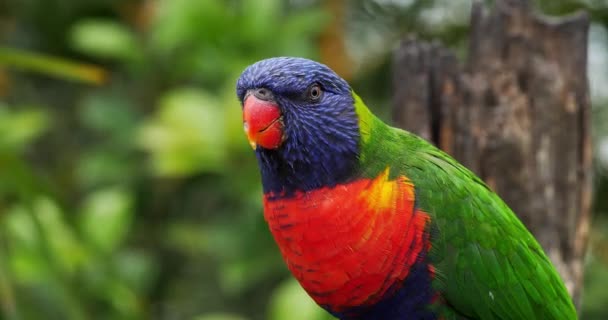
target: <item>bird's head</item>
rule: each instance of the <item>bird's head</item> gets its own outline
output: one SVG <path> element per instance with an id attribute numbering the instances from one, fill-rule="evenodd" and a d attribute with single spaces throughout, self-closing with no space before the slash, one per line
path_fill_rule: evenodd
<path id="1" fill-rule="evenodd" d="M 242 104 L 244 127 L 249 142 L 256 152 L 261 168 L 265 192 L 284 193 L 299 190 L 305 190 L 334 185 L 348 179 L 352 174 L 353 167 L 358 159 L 360 141 L 359 120 L 355 106 L 355 99 L 349 84 L 326 66 L 313 61 L 301 58 L 280 57 L 260 61 L 248 67 L 242 74 L 237 83 L 237 95 Z"/>

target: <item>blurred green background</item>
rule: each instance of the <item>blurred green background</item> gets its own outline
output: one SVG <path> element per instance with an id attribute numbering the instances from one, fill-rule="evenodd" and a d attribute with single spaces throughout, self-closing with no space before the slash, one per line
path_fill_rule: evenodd
<path id="1" fill-rule="evenodd" d="M 242 132 L 240 109 L 234 90 L 236 78 L 247 65 L 266 57 L 282 55 L 302 56 L 324 61 L 349 80 L 377 114 L 388 115 L 390 104 L 390 53 L 398 38 L 412 32 L 424 39 L 439 39 L 464 57 L 471 0 L 378 0 L 374 1 L 250 0 L 1 0 L 0 5 L 0 319 L 81 319 L 316 320 L 332 319 L 317 307 L 290 277 L 261 217 L 261 189 L 255 159 Z M 559 15 L 583 8 L 590 12 L 593 22 L 590 34 L 589 67 L 593 101 L 596 203 L 589 251 L 582 319 L 608 319 L 608 184 L 606 180 L 608 156 L 608 2 L 599 0 L 544 0 L 537 3 L 544 12 Z"/>

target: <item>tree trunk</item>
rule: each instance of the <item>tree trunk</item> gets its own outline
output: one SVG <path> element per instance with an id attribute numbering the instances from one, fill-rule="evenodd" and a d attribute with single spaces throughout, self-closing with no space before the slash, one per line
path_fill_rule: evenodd
<path id="1" fill-rule="evenodd" d="M 422 43 L 411 39 L 404 40 L 394 54 L 394 120 L 397 125 L 423 136 L 452 155 L 486 181 L 507 203 L 537 238 L 561 274 L 570 293 L 578 307 L 583 277 L 583 261 L 588 235 L 591 199 L 591 156 L 589 91 L 586 72 L 588 19 L 584 13 L 557 19 L 533 14 L 527 1 L 498 0 L 490 13 L 478 2 L 472 7 L 470 43 L 468 59 L 463 68 L 451 52 L 437 44 Z"/>

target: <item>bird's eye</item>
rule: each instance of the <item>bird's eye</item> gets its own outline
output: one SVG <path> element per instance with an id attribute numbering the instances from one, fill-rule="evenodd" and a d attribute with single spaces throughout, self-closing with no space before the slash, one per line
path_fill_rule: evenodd
<path id="1" fill-rule="evenodd" d="M 310 100 L 315 102 L 319 100 L 322 96 L 323 92 L 319 84 L 314 84 L 310 86 L 307 92 L 307 95 Z"/>
<path id="2" fill-rule="evenodd" d="M 272 92 L 269 90 L 265 88 L 258 88 L 253 91 L 254 96 L 261 100 L 268 101 L 272 99 Z"/>

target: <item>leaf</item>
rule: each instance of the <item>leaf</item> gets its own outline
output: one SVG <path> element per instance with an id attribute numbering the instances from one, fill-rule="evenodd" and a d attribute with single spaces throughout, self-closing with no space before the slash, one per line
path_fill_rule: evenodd
<path id="1" fill-rule="evenodd" d="M 239 315 L 226 313 L 208 313 L 210 314 L 206 314 L 195 317 L 194 320 L 246 320 L 248 319 Z"/>
<path id="2" fill-rule="evenodd" d="M 0 104 L 0 149 L 21 150 L 42 134 L 48 127 L 48 116 L 43 110 L 30 108 L 22 111 L 9 111 L 7 107 Z"/>
<path id="3" fill-rule="evenodd" d="M 262 41 L 265 39 L 271 39 L 274 34 L 273 30 L 276 26 L 278 20 L 280 20 L 281 2 L 278 0 L 244 0 L 242 3 L 242 9 L 243 15 L 241 18 L 243 23 L 242 30 L 244 33 L 244 37 L 253 42 Z"/>
<path id="4" fill-rule="evenodd" d="M 114 94 L 102 93 L 93 94 L 87 95 L 80 106 L 79 112 L 80 120 L 86 127 L 104 133 L 110 134 L 122 139 L 127 139 L 131 135 L 137 120 L 137 116 L 134 110 L 135 108 L 126 97 Z"/>
<path id="5" fill-rule="evenodd" d="M 331 21 L 331 16 L 328 12 L 318 9 L 305 9 L 307 10 L 300 11 L 294 14 L 288 19 L 286 19 L 283 26 L 283 30 L 288 34 L 295 35 L 304 35 L 313 36 L 321 32 L 329 21 Z M 299 41 L 297 37 L 292 39 L 294 42 Z"/>
<path id="6" fill-rule="evenodd" d="M 138 162 L 126 152 L 120 152 L 123 150 L 116 150 L 109 148 L 105 148 L 98 146 L 92 151 L 87 153 L 83 152 L 75 170 L 75 175 L 79 184 L 85 188 L 89 188 L 101 185 L 113 184 L 118 183 L 122 184 L 131 182 L 136 177 Z"/>
<path id="7" fill-rule="evenodd" d="M 33 202 L 32 209 L 34 214 L 37 218 L 42 232 L 42 241 L 45 241 L 49 251 L 53 259 L 62 270 L 67 273 L 71 273 L 75 272 L 77 267 L 86 259 L 86 253 L 77 240 L 76 236 L 70 226 L 64 221 L 64 213 L 52 199 L 45 197 L 38 197 Z"/>
<path id="8" fill-rule="evenodd" d="M 54 201 L 49 198 L 40 196 L 31 200 L 30 205 L 16 205 L 10 210 L 6 221 L 8 232 L 14 241 L 12 251 L 14 255 L 11 262 L 16 273 L 25 281 L 38 281 L 42 275 L 47 275 L 47 271 L 41 269 L 51 269 L 55 268 L 65 274 L 72 274 L 86 257 L 86 253 L 76 240 L 74 233 L 64 220 L 63 213 Z"/>
<path id="9" fill-rule="evenodd" d="M 78 62 L 58 57 L 11 48 L 0 47 L 0 65 L 10 66 L 24 70 L 27 70 L 61 78 L 67 80 L 75 80 L 89 83 L 99 85 L 105 82 L 107 75 L 105 70 L 97 66 Z"/>
<path id="10" fill-rule="evenodd" d="M 123 250 L 117 254 L 114 260 L 114 265 L 120 277 L 120 281 L 123 282 L 136 292 L 142 294 L 147 293 L 153 286 L 155 278 L 158 272 L 157 267 L 158 264 L 146 253 L 138 250 Z"/>
<path id="11" fill-rule="evenodd" d="M 226 150 L 223 113 L 216 97 L 197 89 L 184 88 L 171 91 L 162 98 L 158 112 L 155 116 L 144 124 L 139 135 L 139 143 L 141 147 L 149 151 L 152 156 L 152 163 L 155 173 L 162 176 L 180 176 L 205 171 L 218 171 L 222 169 L 227 155 Z"/>
<path id="12" fill-rule="evenodd" d="M 129 288 L 123 283 L 117 279 L 113 279 L 106 283 L 106 293 L 104 297 L 109 300 L 115 310 L 119 311 L 120 314 L 127 315 L 132 315 L 128 318 L 138 318 L 136 315 L 142 312 L 141 304 L 138 297 L 133 290 Z"/>
<path id="13" fill-rule="evenodd" d="M 166 0 L 158 2 L 158 14 L 150 36 L 152 45 L 161 53 L 167 53 L 181 47 L 187 46 L 189 48 L 193 45 L 200 43 L 207 45 L 213 44 L 222 40 L 226 33 L 231 33 L 235 28 L 235 23 L 234 15 L 229 9 L 225 2 L 217 0 L 194 1 L 190 0 Z"/>
<path id="14" fill-rule="evenodd" d="M 140 56 L 138 45 L 133 34 L 128 28 L 121 24 L 112 20 L 96 19 L 88 19 L 77 22 L 72 28 L 70 34 L 70 42 L 72 47 L 76 50 L 94 57 L 121 60 L 130 60 Z"/>
<path id="15" fill-rule="evenodd" d="M 7 235 L 10 240 L 8 244 L 9 262 L 13 273 L 18 280 L 27 283 L 34 283 L 42 280 L 48 276 L 49 267 L 43 256 L 40 244 L 40 236 L 36 230 L 35 223 L 23 206 L 15 206 L 5 212 L 4 218 L 1 222 L 5 225 Z"/>
<path id="16" fill-rule="evenodd" d="M 94 192 L 86 198 L 82 207 L 81 227 L 84 234 L 88 241 L 96 247 L 106 253 L 113 252 L 123 242 L 128 231 L 131 223 L 133 212 L 133 200 L 130 194 L 126 190 L 116 187 Z"/>
<path id="17" fill-rule="evenodd" d="M 297 282 L 292 278 L 284 281 L 274 292 L 270 302 L 269 319 L 274 320 L 282 320 L 286 319 L 295 320 L 309 320 L 332 319 L 327 313 L 314 302 Z"/>

